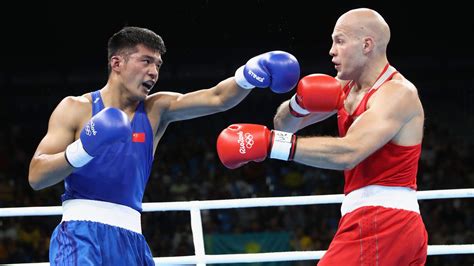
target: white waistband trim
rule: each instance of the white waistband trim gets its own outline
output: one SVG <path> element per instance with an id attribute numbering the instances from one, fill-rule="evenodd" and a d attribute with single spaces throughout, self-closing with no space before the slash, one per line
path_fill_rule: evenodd
<path id="1" fill-rule="evenodd" d="M 361 207 L 368 206 L 380 206 L 390 208 L 401 209 L 420 213 L 417 198 L 416 191 L 406 187 L 392 187 L 375 185 L 371 185 L 353 191 L 344 197 L 341 207 L 341 212 L 342 216 Z"/>
<path id="2" fill-rule="evenodd" d="M 137 211 L 127 206 L 108 202 L 82 199 L 65 200 L 62 205 L 63 210 L 62 221 L 87 221 L 98 222 L 126 229 L 141 234 L 141 214 Z"/>

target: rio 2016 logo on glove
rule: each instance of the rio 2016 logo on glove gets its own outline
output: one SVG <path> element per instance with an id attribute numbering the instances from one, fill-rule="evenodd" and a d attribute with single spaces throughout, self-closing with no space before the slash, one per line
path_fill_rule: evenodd
<path id="1" fill-rule="evenodd" d="M 238 134 L 239 152 L 244 155 L 247 151 L 247 149 L 251 149 L 252 148 L 254 143 L 253 136 L 253 135 L 249 133 L 245 133 L 245 134 L 241 131 L 240 131 L 236 134 Z"/>
<path id="2" fill-rule="evenodd" d="M 89 136 L 94 135 L 94 137 L 97 133 L 97 131 L 95 129 L 95 125 L 93 121 L 89 121 L 86 126 L 85 129 L 86 136 L 87 135 Z"/>

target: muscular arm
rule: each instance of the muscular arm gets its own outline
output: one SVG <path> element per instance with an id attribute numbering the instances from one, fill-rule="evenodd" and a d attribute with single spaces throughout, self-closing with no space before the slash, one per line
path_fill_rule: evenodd
<path id="1" fill-rule="evenodd" d="M 61 102 L 52 113 L 49 121 L 47 134 L 43 138 L 38 146 L 34 155 L 30 163 L 28 180 L 33 189 L 38 190 L 57 184 L 72 172 L 73 168 L 66 160 L 64 153 L 67 146 L 74 141 L 78 123 L 77 114 L 77 104 L 73 97 L 66 97 Z"/>
<path id="2" fill-rule="evenodd" d="M 227 110 L 235 106 L 247 96 L 251 90 L 241 88 L 235 83 L 234 78 L 229 78 L 222 81 L 212 88 L 200 90 L 184 94 L 168 92 L 161 92 L 151 96 L 150 99 L 155 108 L 161 110 L 161 121 L 169 123 L 170 122 L 195 118 Z"/>
<path id="3" fill-rule="evenodd" d="M 291 115 L 289 107 L 289 100 L 284 102 L 278 107 L 277 112 L 274 118 L 274 128 L 277 130 L 289 132 L 294 133 L 303 128 L 307 126 L 318 122 L 327 119 L 337 112 L 317 113 L 312 113 L 307 116 L 303 117 L 296 117 Z"/>
<path id="4" fill-rule="evenodd" d="M 363 160 L 394 138 L 412 119 L 418 119 L 422 113 L 422 108 L 415 89 L 400 84 L 400 82 L 392 82 L 378 92 L 375 96 L 367 111 L 360 115 L 352 125 L 345 136 L 341 138 L 331 137 L 311 137 L 298 139 L 294 161 L 311 166 L 322 168 L 339 170 L 350 169 L 354 167 Z M 410 133 L 404 133 L 404 142 L 412 144 L 419 143 L 422 134 L 418 130 L 408 129 Z"/>

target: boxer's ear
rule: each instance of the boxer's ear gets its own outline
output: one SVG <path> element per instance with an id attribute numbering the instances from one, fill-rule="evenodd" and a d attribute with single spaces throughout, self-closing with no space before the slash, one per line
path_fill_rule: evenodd
<path id="1" fill-rule="evenodd" d="M 370 37 L 365 37 L 363 40 L 363 44 L 362 42 L 363 48 L 362 46 L 364 54 L 367 54 L 373 50 L 374 48 L 375 43 L 373 37 L 368 36 Z"/>

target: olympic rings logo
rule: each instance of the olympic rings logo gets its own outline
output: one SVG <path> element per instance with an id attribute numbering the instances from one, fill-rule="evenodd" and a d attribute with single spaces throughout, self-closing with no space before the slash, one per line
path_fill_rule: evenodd
<path id="1" fill-rule="evenodd" d="M 241 131 L 240 131 L 237 133 L 238 137 L 239 151 L 241 154 L 245 154 L 247 151 L 247 149 L 251 149 L 253 147 L 254 143 L 254 139 L 253 135 L 249 133 L 245 133 L 245 134 Z"/>
<path id="2" fill-rule="evenodd" d="M 95 125 L 93 121 L 90 121 L 90 122 L 86 124 L 85 131 L 86 135 L 90 136 L 92 135 L 96 135 L 97 133 L 97 131 L 95 129 Z"/>
<path id="3" fill-rule="evenodd" d="M 252 135 L 249 133 L 245 133 L 245 139 L 246 145 L 245 143 L 246 148 L 251 149 L 254 143 L 253 135 Z"/>

